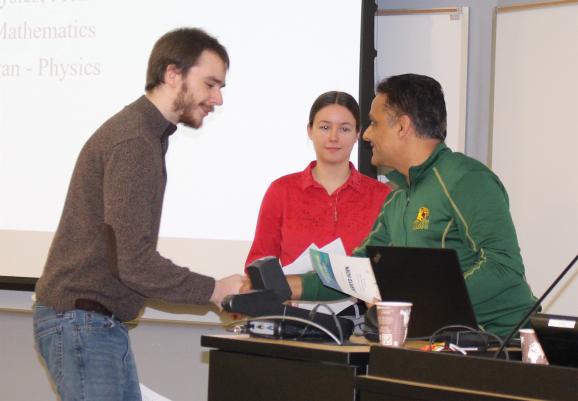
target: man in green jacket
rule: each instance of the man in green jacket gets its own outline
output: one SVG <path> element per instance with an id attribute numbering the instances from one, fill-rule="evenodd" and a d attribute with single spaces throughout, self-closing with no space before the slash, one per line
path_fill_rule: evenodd
<path id="1" fill-rule="evenodd" d="M 466 283 L 479 324 L 484 329 L 498 335 L 506 335 L 531 307 L 535 300 L 525 278 L 524 268 L 509 208 L 507 193 L 497 176 L 483 164 L 460 153 L 454 153 L 444 143 L 446 132 L 446 109 L 441 84 L 429 77 L 407 74 L 388 78 L 380 83 L 370 111 L 370 124 L 362 137 L 372 145 L 372 165 L 390 169 L 386 176 L 396 188 L 386 200 L 370 234 L 354 252 L 355 256 L 365 256 L 367 245 L 453 248 L 457 251 Z M 296 298 L 308 300 L 336 299 L 344 295 L 323 286 L 315 273 L 289 279 Z"/>

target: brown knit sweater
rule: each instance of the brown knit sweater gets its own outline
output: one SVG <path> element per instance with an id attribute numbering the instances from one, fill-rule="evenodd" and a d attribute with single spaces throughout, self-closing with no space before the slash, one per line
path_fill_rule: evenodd
<path id="1" fill-rule="evenodd" d="M 176 129 L 146 97 L 142 96 L 104 123 L 85 144 L 78 158 L 71 180 L 61 219 L 52 243 L 43 273 L 36 285 L 36 296 L 38 301 L 61 312 L 73 309 L 76 298 L 85 298 L 100 302 L 123 321 L 131 320 L 138 316 L 146 298 L 153 298 L 175 303 L 205 304 L 209 302 L 215 283 L 213 278 L 194 273 L 186 268 L 177 266 L 156 251 L 166 179 L 164 155 L 168 144 L 168 138 Z"/>

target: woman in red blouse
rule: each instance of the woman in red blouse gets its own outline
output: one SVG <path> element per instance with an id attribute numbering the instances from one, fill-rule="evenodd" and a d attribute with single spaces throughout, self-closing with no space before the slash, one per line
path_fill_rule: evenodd
<path id="1" fill-rule="evenodd" d="M 286 175 L 274 181 L 267 190 L 261 205 L 254 239 L 246 261 L 246 267 L 257 259 L 267 256 L 279 257 L 282 267 L 290 264 L 313 243 L 320 248 L 340 237 L 348 255 L 368 234 L 390 190 L 389 186 L 359 173 L 349 160 L 352 149 L 360 135 L 360 115 L 358 103 L 351 95 L 343 92 L 332 91 L 320 95 L 311 107 L 307 129 L 309 137 L 313 141 L 316 157 L 302 172 Z"/>

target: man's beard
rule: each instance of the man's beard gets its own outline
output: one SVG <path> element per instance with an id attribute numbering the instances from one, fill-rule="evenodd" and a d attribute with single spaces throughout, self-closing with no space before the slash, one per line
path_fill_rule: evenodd
<path id="1" fill-rule="evenodd" d="M 196 129 L 200 128 L 202 124 L 202 118 L 200 121 L 196 121 L 193 116 L 193 111 L 199 109 L 200 105 L 195 101 L 192 94 L 190 94 L 187 86 L 185 82 L 183 82 L 179 93 L 173 104 L 173 110 L 176 112 L 182 112 L 182 113 L 178 121 L 186 126 Z"/>

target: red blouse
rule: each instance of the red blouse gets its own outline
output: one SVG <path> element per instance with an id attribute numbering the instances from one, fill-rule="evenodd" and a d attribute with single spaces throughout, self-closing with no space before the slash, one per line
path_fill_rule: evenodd
<path id="1" fill-rule="evenodd" d="M 290 264 L 312 243 L 322 247 L 341 236 L 347 254 L 351 255 L 352 250 L 368 235 L 385 199 L 391 190 L 389 186 L 362 174 L 350 163 L 351 174 L 347 182 L 330 195 L 313 177 L 312 170 L 316 164 L 314 160 L 304 171 L 284 176 L 274 181 L 267 190 L 261 205 L 254 239 L 246 261 L 246 266 L 258 258 L 269 256 L 279 257 L 282 266 Z"/>

